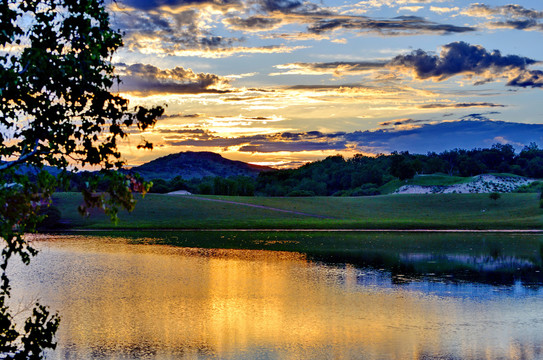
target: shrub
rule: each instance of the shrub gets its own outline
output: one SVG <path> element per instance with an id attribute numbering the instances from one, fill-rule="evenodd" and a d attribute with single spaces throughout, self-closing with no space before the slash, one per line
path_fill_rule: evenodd
<path id="1" fill-rule="evenodd" d="M 50 207 L 44 208 L 40 210 L 39 215 L 45 217 L 38 223 L 38 229 L 53 229 L 57 227 L 61 218 L 61 214 L 60 210 L 56 207 L 51 205 Z"/>
<path id="2" fill-rule="evenodd" d="M 380 193 L 375 184 L 369 183 L 361 186 L 350 191 L 348 195 L 351 196 L 366 196 L 379 195 Z"/>
<path id="3" fill-rule="evenodd" d="M 501 196 L 501 194 L 496 192 L 493 192 L 489 194 L 489 198 L 495 201 L 497 201 Z"/>
<path id="4" fill-rule="evenodd" d="M 315 194 L 313 191 L 303 190 L 295 190 L 290 192 L 286 195 L 289 197 L 308 197 L 315 196 Z"/>

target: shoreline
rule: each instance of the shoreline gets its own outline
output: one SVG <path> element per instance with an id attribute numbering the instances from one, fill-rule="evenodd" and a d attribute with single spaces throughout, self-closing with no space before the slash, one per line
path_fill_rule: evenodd
<path id="1" fill-rule="evenodd" d="M 167 232 L 365 232 L 372 233 L 370 232 L 383 233 L 387 232 L 408 233 L 508 233 L 539 234 L 543 234 L 543 229 L 350 229 L 346 228 L 336 229 L 312 229 L 302 228 L 298 229 L 294 228 L 289 229 L 273 228 L 264 228 L 260 229 L 254 228 L 245 228 L 231 229 L 227 228 L 217 229 L 206 229 L 202 228 L 192 229 L 183 228 L 179 229 L 173 228 L 163 228 L 165 229 L 155 228 L 106 228 L 102 229 L 81 229 L 55 230 L 39 232 L 44 234 L 53 233 L 88 232 L 109 232 L 113 231 L 120 232 L 135 232 L 139 231 L 144 232 L 148 231 Z"/>

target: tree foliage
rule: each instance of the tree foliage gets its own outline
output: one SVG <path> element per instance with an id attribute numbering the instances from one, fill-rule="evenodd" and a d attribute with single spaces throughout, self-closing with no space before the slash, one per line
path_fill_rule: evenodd
<path id="1" fill-rule="evenodd" d="M 456 149 L 445 151 L 441 153 L 413 154 L 406 152 L 395 152 L 389 155 L 380 154 L 374 157 L 358 154 L 349 160 L 338 155 L 329 157 L 323 160 L 307 164 L 297 169 L 281 170 L 261 173 L 257 179 L 255 193 L 271 196 L 283 196 L 300 191 L 309 191 L 317 195 L 355 196 L 374 195 L 379 193 L 378 188 L 387 182 L 396 178 L 400 180 L 410 179 L 417 174 L 428 174 L 443 173 L 453 176 L 473 176 L 489 172 L 502 173 L 509 173 L 536 178 L 543 178 L 543 152 L 535 143 L 531 143 L 517 154 L 511 145 L 496 144 L 489 148 L 481 148 L 468 150 Z"/>
<path id="2" fill-rule="evenodd" d="M 492 200 L 497 201 L 501 196 L 502 195 L 496 192 L 493 192 L 489 194 L 489 198 Z"/>
<path id="3" fill-rule="evenodd" d="M 253 196 L 255 188 L 255 179 L 251 177 L 241 176 L 219 177 L 205 177 L 200 179 L 196 178 L 185 180 L 178 176 L 169 181 L 162 179 L 156 179 L 152 180 L 152 186 L 149 192 L 154 193 L 166 193 L 181 190 L 185 190 L 194 193 L 209 195 L 247 196 Z"/>
<path id="4" fill-rule="evenodd" d="M 44 348 L 54 347 L 54 335 L 59 322 L 58 316 L 50 314 L 46 307 L 37 304 L 22 330 L 15 325 L 6 303 L 11 289 L 6 272 L 9 259 L 18 255 L 26 264 L 36 252 L 25 240 L 23 234 L 34 231 L 37 225 L 43 218 L 43 211 L 51 202 L 51 196 L 57 187 L 66 184 L 70 165 L 102 167 L 101 177 L 108 177 L 108 187 L 105 193 L 97 193 L 98 180 L 88 182 L 83 190 L 85 202 L 80 211 L 85 213 L 89 206 L 102 206 L 114 219 L 120 206 L 131 210 L 135 203 L 132 192 L 137 191 L 145 192 L 147 185 L 137 179 L 115 171 L 124 164 L 117 146 L 119 140 L 125 138 L 131 126 L 143 130 L 152 125 L 163 112 L 162 107 L 130 109 L 128 101 L 111 90 L 117 81 L 111 61 L 112 54 L 123 44 L 121 34 L 110 27 L 109 17 L 103 0 L 2 0 L 0 5 L 0 141 L 0 236 L 3 242 L 0 267 L 2 271 L 0 286 L 0 351 L 5 358 L 23 359 L 40 358 Z M 46 164 L 63 170 L 57 177 L 42 169 Z M 34 170 L 34 177 L 19 170 L 23 166 Z M 151 144 L 144 140 L 138 147 L 151 148 Z"/>

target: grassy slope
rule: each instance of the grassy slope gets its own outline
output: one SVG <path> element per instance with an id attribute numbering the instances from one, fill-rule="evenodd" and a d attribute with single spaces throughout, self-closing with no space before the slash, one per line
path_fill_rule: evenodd
<path id="1" fill-rule="evenodd" d="M 334 219 L 322 219 L 231 204 L 214 202 L 180 196 L 150 194 L 140 201 L 133 213 L 121 212 L 118 228 L 177 228 L 181 229 L 202 228 L 347 228 L 403 229 L 425 228 L 433 229 L 541 229 L 543 224 L 543 210 L 538 207 L 539 199 L 537 194 L 505 194 L 497 201 L 490 200 L 487 194 L 388 195 L 371 197 L 343 198 L 337 197 L 285 198 L 253 197 L 207 197 L 210 198 L 241 202 L 331 217 Z M 116 228 L 103 214 L 96 213 L 86 219 L 79 216 L 76 209 L 80 202 L 80 194 L 68 193 L 61 193 L 56 196 L 55 203 L 61 210 L 64 219 L 73 226 L 83 228 Z"/>

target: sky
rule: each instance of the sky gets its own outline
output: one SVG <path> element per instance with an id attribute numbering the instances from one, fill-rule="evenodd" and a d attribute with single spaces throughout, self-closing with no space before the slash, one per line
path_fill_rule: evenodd
<path id="1" fill-rule="evenodd" d="M 165 105 L 165 114 L 152 129 L 142 134 L 134 134 L 120 147 L 129 165 L 137 165 L 168 154 L 183 151 L 214 151 L 230 159 L 280 167 L 291 167 L 337 154 L 351 157 L 358 152 L 368 155 L 398 151 L 421 153 L 459 148 L 490 147 L 494 143 L 511 144 L 518 150 L 533 141 L 543 146 L 543 2 L 531 0 L 514 3 L 503 1 L 391 0 L 336 1 L 273 0 L 120 0 L 108 4 L 113 27 L 124 32 L 124 45 L 112 59 L 122 80 L 115 90 L 129 99 L 132 105 Z M 152 152 L 135 149 L 142 136 L 155 144 Z"/>

